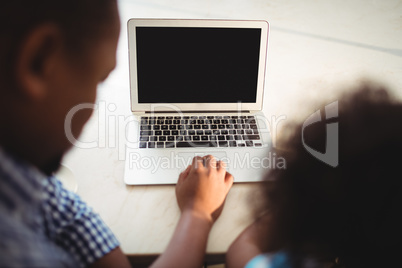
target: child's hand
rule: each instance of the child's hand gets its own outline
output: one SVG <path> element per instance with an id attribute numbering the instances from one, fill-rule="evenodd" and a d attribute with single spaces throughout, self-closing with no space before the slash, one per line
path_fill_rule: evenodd
<path id="1" fill-rule="evenodd" d="M 213 222 L 218 218 L 222 210 L 226 196 L 233 183 L 233 177 L 230 173 L 226 172 L 225 163 L 218 161 L 212 156 L 208 155 L 204 157 L 194 157 L 192 165 L 188 166 L 187 169 L 180 174 L 176 188 L 176 195 L 179 206 L 182 212 L 189 210 L 202 216 Z"/>

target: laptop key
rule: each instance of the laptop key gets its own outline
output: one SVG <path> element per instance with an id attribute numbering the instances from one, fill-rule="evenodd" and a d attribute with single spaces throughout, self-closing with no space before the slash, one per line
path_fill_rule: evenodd
<path id="1" fill-rule="evenodd" d="M 156 132 L 155 130 L 155 135 L 159 136 L 162 135 L 162 131 L 161 130 L 157 130 Z"/>
<path id="2" fill-rule="evenodd" d="M 217 136 L 210 136 L 210 140 L 212 141 L 216 141 L 217 140 Z"/>
<path id="3" fill-rule="evenodd" d="M 170 135 L 170 131 L 168 130 L 164 130 L 163 133 L 163 135 L 167 136 Z"/>
<path id="4" fill-rule="evenodd" d="M 140 148 L 147 148 L 147 143 L 145 142 L 140 142 L 139 147 Z"/>
<path id="5" fill-rule="evenodd" d="M 245 144 L 244 143 L 240 143 L 239 142 L 238 147 L 245 147 Z"/>
<path id="6" fill-rule="evenodd" d="M 193 136 L 193 140 L 195 141 L 199 141 L 200 140 L 200 136 Z"/>
<path id="7" fill-rule="evenodd" d="M 251 141 L 247 140 L 246 143 L 247 148 L 248 147 L 252 147 L 253 145 L 253 141 Z"/>
<path id="8" fill-rule="evenodd" d="M 157 142 L 156 146 L 157 144 L 157 148 L 164 148 L 164 142 Z"/>
<path id="9" fill-rule="evenodd" d="M 188 147 L 217 147 L 217 143 L 216 142 L 204 141 L 199 141 L 197 142 L 177 142 L 176 145 L 177 148 Z"/>
<path id="10" fill-rule="evenodd" d="M 140 129 L 143 130 L 151 130 L 151 126 L 149 125 L 141 125 Z"/>
<path id="11" fill-rule="evenodd" d="M 208 140 L 208 136 L 201 136 L 201 140 L 206 141 Z"/>
<path id="12" fill-rule="evenodd" d="M 140 141 L 148 141 L 149 140 L 149 136 L 141 136 L 140 139 Z"/>
<path id="13" fill-rule="evenodd" d="M 237 142 L 235 141 L 229 141 L 229 146 L 232 147 L 237 147 Z"/>
<path id="14" fill-rule="evenodd" d="M 154 131 L 143 130 L 145 131 L 140 131 L 140 136 L 150 136 L 154 133 L 151 133 Z"/>
<path id="15" fill-rule="evenodd" d="M 179 133 L 180 132 L 176 130 L 172 130 L 172 135 L 178 135 Z"/>
<path id="16" fill-rule="evenodd" d="M 233 140 L 234 139 L 232 135 L 228 135 L 227 137 L 226 135 L 226 140 Z"/>
<path id="17" fill-rule="evenodd" d="M 150 141 L 157 141 L 157 138 L 159 137 L 155 136 L 151 136 L 149 140 Z"/>
<path id="18" fill-rule="evenodd" d="M 191 136 L 184 136 L 184 140 L 187 141 L 191 141 L 192 140 Z"/>
<path id="19" fill-rule="evenodd" d="M 175 142 L 166 142 L 165 145 L 166 148 L 174 148 L 175 146 Z"/>
<path id="20" fill-rule="evenodd" d="M 234 138 L 236 140 L 242 140 L 242 136 L 240 135 L 235 135 Z"/>
<path id="21" fill-rule="evenodd" d="M 159 141 L 166 141 L 166 136 L 159 136 Z"/>
<path id="22" fill-rule="evenodd" d="M 204 131 L 202 130 L 197 130 L 196 133 L 198 135 L 203 135 L 204 133 Z"/>
<path id="23" fill-rule="evenodd" d="M 155 142 L 148 142 L 148 148 L 155 148 Z"/>
<path id="24" fill-rule="evenodd" d="M 258 135 L 243 135 L 243 139 L 246 140 L 260 140 L 260 136 Z"/>
<path id="25" fill-rule="evenodd" d="M 175 139 L 175 137 L 173 136 L 168 136 L 167 139 L 169 141 L 174 141 Z"/>
<path id="26" fill-rule="evenodd" d="M 219 146 L 222 147 L 228 147 L 228 145 L 227 141 L 219 141 Z"/>
<path id="27" fill-rule="evenodd" d="M 188 135 L 195 135 L 196 131 L 195 133 L 195 130 L 188 130 Z"/>
<path id="28" fill-rule="evenodd" d="M 219 136 L 218 135 L 218 140 L 225 140 L 225 136 L 221 136 L 223 135 Z"/>

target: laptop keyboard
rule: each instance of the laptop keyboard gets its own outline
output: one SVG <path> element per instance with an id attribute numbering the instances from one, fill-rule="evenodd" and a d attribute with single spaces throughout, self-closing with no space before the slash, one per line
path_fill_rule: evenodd
<path id="1" fill-rule="evenodd" d="M 169 116 L 147 117 L 141 117 L 140 134 L 140 139 L 139 148 L 172 148 L 195 147 L 261 147 L 262 145 L 259 131 L 254 116 Z"/>

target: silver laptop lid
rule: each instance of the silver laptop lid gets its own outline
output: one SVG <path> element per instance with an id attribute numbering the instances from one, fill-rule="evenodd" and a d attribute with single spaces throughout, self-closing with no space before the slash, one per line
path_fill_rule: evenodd
<path id="1" fill-rule="evenodd" d="M 156 111 L 219 111 L 261 110 L 262 106 L 269 24 L 265 21 L 217 20 L 151 19 L 129 19 L 128 24 L 128 35 L 130 72 L 131 106 L 133 112 Z"/>

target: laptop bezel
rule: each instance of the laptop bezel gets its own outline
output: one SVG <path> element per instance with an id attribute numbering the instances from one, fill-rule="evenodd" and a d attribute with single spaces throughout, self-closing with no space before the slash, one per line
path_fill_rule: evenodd
<path id="1" fill-rule="evenodd" d="M 268 42 L 269 26 L 269 22 L 262 20 L 229 20 L 185 19 L 130 19 L 128 22 L 128 35 L 130 86 L 131 98 L 131 108 L 132 112 L 182 112 L 213 111 L 217 112 L 224 111 L 237 111 L 242 110 L 257 111 L 262 110 L 263 102 L 265 75 Z M 256 28 L 261 29 L 261 37 L 259 63 L 258 71 L 257 86 L 256 102 L 250 103 L 165 103 L 139 103 L 138 98 L 138 94 L 136 48 L 136 27 L 199 27 L 222 28 Z"/>

